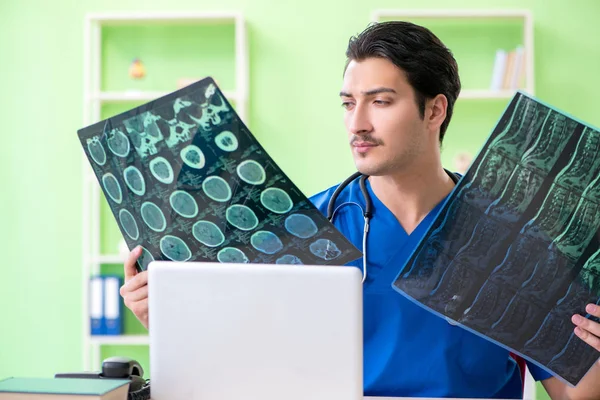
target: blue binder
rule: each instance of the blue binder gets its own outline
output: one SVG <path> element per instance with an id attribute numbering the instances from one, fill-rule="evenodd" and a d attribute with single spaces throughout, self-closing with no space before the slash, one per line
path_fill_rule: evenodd
<path id="1" fill-rule="evenodd" d="M 119 335 L 123 333 L 123 303 L 119 291 L 121 284 L 121 278 L 118 276 L 105 275 L 104 278 L 104 289 L 103 293 L 104 303 L 104 307 L 105 335 Z"/>
<path id="2" fill-rule="evenodd" d="M 94 276 L 90 278 L 89 303 L 90 325 L 90 331 L 91 335 L 103 335 L 105 332 L 104 309 L 104 280 L 102 276 Z"/>

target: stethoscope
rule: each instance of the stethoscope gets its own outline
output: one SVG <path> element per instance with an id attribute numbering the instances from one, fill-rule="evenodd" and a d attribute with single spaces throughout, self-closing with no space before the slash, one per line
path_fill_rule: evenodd
<path id="1" fill-rule="evenodd" d="M 367 238 L 369 230 L 370 221 L 372 216 L 372 201 L 370 196 L 366 187 L 366 181 L 369 176 L 361 174 L 360 172 L 355 172 L 338 186 L 330 198 L 327 209 L 327 217 L 330 222 L 332 222 L 335 215 L 340 208 L 347 205 L 354 205 L 360 208 L 364 219 L 364 225 L 362 242 L 363 264 L 363 275 L 362 282 L 364 283 L 367 277 Z M 353 181 L 359 177 L 359 184 L 362 195 L 365 201 L 365 208 L 355 202 L 345 202 L 336 207 L 335 208 L 335 203 L 340 193 Z M 459 180 L 459 176 L 444 168 L 445 171 L 455 184 L 456 185 Z"/>

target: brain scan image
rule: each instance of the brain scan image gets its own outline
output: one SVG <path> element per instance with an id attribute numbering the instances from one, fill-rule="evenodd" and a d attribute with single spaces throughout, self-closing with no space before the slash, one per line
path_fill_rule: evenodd
<path id="1" fill-rule="evenodd" d="M 202 220 L 195 223 L 192 228 L 192 231 L 194 238 L 203 244 L 209 247 L 218 247 L 225 241 L 225 237 L 223 233 L 215 223 L 211 222 Z"/>
<path id="2" fill-rule="evenodd" d="M 292 199 L 290 197 L 284 190 L 277 188 L 268 188 L 261 192 L 260 200 L 262 205 L 270 211 L 276 213 L 280 214 L 284 214 L 288 212 L 292 209 L 293 205 Z"/>
<path id="3" fill-rule="evenodd" d="M 194 198 L 188 193 L 184 191 L 178 190 L 172 193 L 169 200 L 172 208 L 180 215 L 187 218 L 194 218 L 198 213 L 198 206 Z"/>
<path id="4" fill-rule="evenodd" d="M 249 263 L 249 259 L 244 252 L 236 248 L 232 247 L 226 247 L 218 252 L 217 256 L 217 260 L 222 263 Z"/>
<path id="5" fill-rule="evenodd" d="M 344 265 L 360 258 L 362 253 L 327 220 L 270 156 L 229 102 L 214 80 L 208 77 L 138 106 L 122 104 L 122 112 L 77 130 L 79 141 L 95 179 L 85 179 L 88 185 L 99 185 L 112 211 L 102 218 L 113 218 L 129 248 L 140 245 L 144 250 L 136 265 L 144 271 L 152 260 L 239 263 L 262 263 L 295 265 Z M 103 224 L 90 226 L 91 230 L 104 230 L 108 228 L 103 219 Z M 90 206 L 95 209 L 97 203 L 91 199 Z"/>
<path id="6" fill-rule="evenodd" d="M 230 200 L 232 195 L 231 189 L 228 183 L 222 178 L 218 176 L 209 176 L 203 181 L 202 186 L 203 190 L 207 196 L 213 200 L 220 202 L 226 202 Z"/>
<path id="7" fill-rule="evenodd" d="M 137 240 L 139 236 L 139 232 L 137 224 L 134 217 L 129 211 L 125 209 L 121 209 L 119 212 L 119 220 L 123 228 L 128 236 L 133 240 Z"/>
<path id="8" fill-rule="evenodd" d="M 258 224 L 258 219 L 253 211 L 248 207 L 244 205 L 233 205 L 228 207 L 226 211 L 226 218 L 229 223 L 235 227 L 241 230 L 248 231 L 254 229 Z"/>
<path id="9" fill-rule="evenodd" d="M 151 202 L 144 202 L 141 207 L 140 211 L 142 218 L 148 227 L 157 232 L 163 232 L 166 228 L 166 220 L 163 213 L 159 207 L 155 204 Z"/>
<path id="10" fill-rule="evenodd" d="M 200 149 L 200 148 L 194 145 L 188 145 L 181 150 L 180 155 L 184 163 L 190 167 L 196 169 L 202 169 L 205 165 L 205 158 L 204 154 Z"/>
<path id="11" fill-rule="evenodd" d="M 251 245 L 256 249 L 266 254 L 275 254 L 283 248 L 283 244 L 277 235 L 269 231 L 258 231 L 251 236 Z"/>
<path id="12" fill-rule="evenodd" d="M 260 185 L 264 183 L 266 179 L 266 174 L 264 168 L 257 162 L 253 160 L 247 160 L 240 163 L 237 168 L 237 173 L 240 178 L 245 182 L 254 185 Z"/>
<path id="13" fill-rule="evenodd" d="M 143 176 L 139 170 L 134 166 L 129 166 L 124 170 L 123 174 L 125 182 L 131 191 L 135 193 L 136 195 L 140 196 L 144 195 L 146 187 L 145 182 Z"/>
<path id="14" fill-rule="evenodd" d="M 314 221 L 309 217 L 305 215 L 301 214 L 292 214 L 286 218 L 284 225 L 286 230 L 293 235 L 297 237 L 302 239 L 306 239 L 312 237 L 317 234 L 318 228 Z"/>
<path id="15" fill-rule="evenodd" d="M 282 256 L 278 258 L 277 257 L 276 264 L 285 264 L 298 265 L 302 265 L 304 264 L 299 257 L 295 256 L 295 255 L 286 254 Z"/>
<path id="16" fill-rule="evenodd" d="M 146 111 L 133 117 L 123 120 L 123 125 L 139 157 L 143 159 L 156 154 L 164 141 L 164 136 L 161 131 L 156 122 L 162 118 L 150 112 Z"/>
<path id="17" fill-rule="evenodd" d="M 142 247 L 142 252 L 139 258 L 138 257 L 138 262 L 140 265 L 142 270 L 147 270 L 147 268 L 150 262 L 155 261 L 155 259 L 152 255 L 146 248 Z"/>
<path id="18" fill-rule="evenodd" d="M 333 241 L 326 239 L 319 239 L 309 245 L 311 253 L 320 258 L 327 260 L 333 260 L 341 255 L 341 251 Z"/>
<path id="19" fill-rule="evenodd" d="M 174 179 L 174 175 L 173 170 L 170 163 L 163 157 L 159 156 L 151 160 L 149 164 L 149 168 L 153 176 L 159 181 L 165 184 L 171 184 Z"/>
<path id="20" fill-rule="evenodd" d="M 227 152 L 231 152 L 236 151 L 239 145 L 238 141 L 235 135 L 230 131 L 225 130 L 218 134 L 215 138 L 215 144 L 222 150 Z"/>
<path id="21" fill-rule="evenodd" d="M 122 203 L 122 193 L 121 188 L 119 183 L 113 174 L 109 172 L 105 174 L 102 178 L 102 182 L 105 190 L 108 195 L 112 200 L 118 204 Z"/>
<path id="22" fill-rule="evenodd" d="M 128 138 L 119 128 L 109 131 L 107 137 L 107 141 L 108 147 L 113 154 L 119 157 L 125 157 L 129 154 L 130 150 L 130 143 Z"/>
<path id="23" fill-rule="evenodd" d="M 96 136 L 90 139 L 87 139 L 87 145 L 88 151 L 93 160 L 99 165 L 102 166 L 106 163 L 106 153 L 103 146 L 99 140 L 100 139 Z"/>
<path id="24" fill-rule="evenodd" d="M 189 260 L 192 255 L 190 249 L 184 241 L 178 237 L 171 235 L 165 235 L 160 241 L 160 249 L 163 254 L 168 258 L 173 261 L 179 262 L 183 262 Z"/>

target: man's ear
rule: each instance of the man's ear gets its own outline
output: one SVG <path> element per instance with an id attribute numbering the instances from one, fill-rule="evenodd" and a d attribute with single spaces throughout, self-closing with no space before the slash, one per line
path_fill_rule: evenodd
<path id="1" fill-rule="evenodd" d="M 427 107 L 428 113 L 426 114 L 428 127 L 430 131 L 439 132 L 441 125 L 445 121 L 446 117 L 446 113 L 448 102 L 444 94 L 439 94 L 432 99 L 428 100 L 428 104 Z"/>

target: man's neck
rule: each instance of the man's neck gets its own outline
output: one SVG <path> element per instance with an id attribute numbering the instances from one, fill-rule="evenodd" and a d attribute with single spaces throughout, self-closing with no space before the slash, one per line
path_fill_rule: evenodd
<path id="1" fill-rule="evenodd" d="M 418 168 L 393 175 L 375 176 L 369 177 L 370 184 L 377 198 L 391 211 L 407 233 L 410 234 L 436 205 L 448 195 L 454 186 L 454 182 L 439 165 L 434 168 L 429 167 L 423 168 Z"/>

